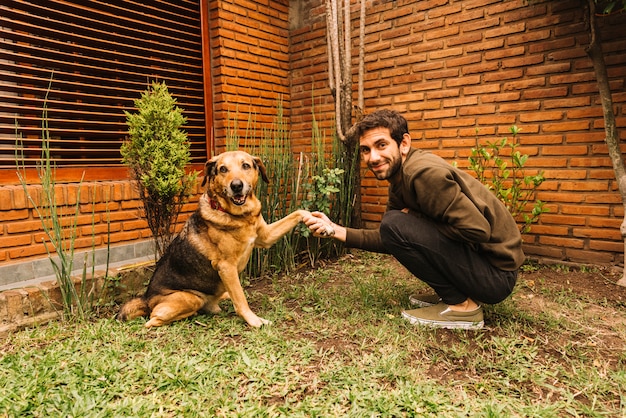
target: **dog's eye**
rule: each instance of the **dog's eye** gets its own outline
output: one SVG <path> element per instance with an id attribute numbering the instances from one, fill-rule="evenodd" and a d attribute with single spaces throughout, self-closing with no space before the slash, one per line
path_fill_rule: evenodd
<path id="1" fill-rule="evenodd" d="M 252 168 L 250 164 L 247 163 L 243 163 L 242 165 L 242 169 L 247 170 L 251 169 Z"/>
<path id="2" fill-rule="evenodd" d="M 228 172 L 228 168 L 225 166 L 220 166 L 219 168 L 219 172 L 223 174 L 223 173 L 227 173 Z"/>

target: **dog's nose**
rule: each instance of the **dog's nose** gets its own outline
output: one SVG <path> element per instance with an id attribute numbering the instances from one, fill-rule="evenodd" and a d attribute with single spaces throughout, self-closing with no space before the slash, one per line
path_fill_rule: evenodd
<path id="1" fill-rule="evenodd" d="M 240 193 L 243 189 L 243 183 L 241 180 L 237 179 L 231 182 L 230 187 L 233 193 Z"/>

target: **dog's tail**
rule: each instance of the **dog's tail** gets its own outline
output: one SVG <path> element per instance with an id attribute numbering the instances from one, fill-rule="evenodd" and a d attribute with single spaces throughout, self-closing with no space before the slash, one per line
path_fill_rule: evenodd
<path id="1" fill-rule="evenodd" d="M 126 321 L 134 319 L 134 318 L 148 316 L 150 313 L 150 309 L 145 299 L 139 297 L 130 300 L 123 305 L 122 306 L 116 318 L 121 321 Z"/>

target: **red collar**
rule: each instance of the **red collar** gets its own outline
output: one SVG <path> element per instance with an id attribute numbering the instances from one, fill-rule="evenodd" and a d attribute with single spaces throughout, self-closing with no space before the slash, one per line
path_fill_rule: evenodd
<path id="1" fill-rule="evenodd" d="M 224 208 L 216 201 L 210 198 L 209 197 L 209 202 L 210 206 L 213 210 L 217 210 L 222 212 L 226 212 Z"/>

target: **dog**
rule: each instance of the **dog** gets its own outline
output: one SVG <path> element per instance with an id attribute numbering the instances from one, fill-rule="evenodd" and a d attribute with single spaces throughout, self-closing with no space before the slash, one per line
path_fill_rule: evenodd
<path id="1" fill-rule="evenodd" d="M 144 327 L 157 327 L 186 318 L 199 312 L 216 314 L 220 312 L 219 302 L 230 298 L 237 314 L 253 327 L 259 327 L 270 322 L 259 317 L 250 309 L 239 279 L 239 274 L 246 266 L 254 247 L 268 248 L 294 228 L 308 212 L 304 210 L 298 210 L 275 222 L 268 225 L 261 214 L 261 204 L 254 192 L 259 176 L 269 183 L 265 167 L 260 159 L 240 150 L 219 154 L 205 163 L 205 177 L 201 186 L 207 185 L 206 193 L 201 196 L 197 210 L 193 213 L 157 263 L 154 273 L 143 296 L 132 299 L 122 306 L 117 316 L 121 321 L 150 316 Z"/>

